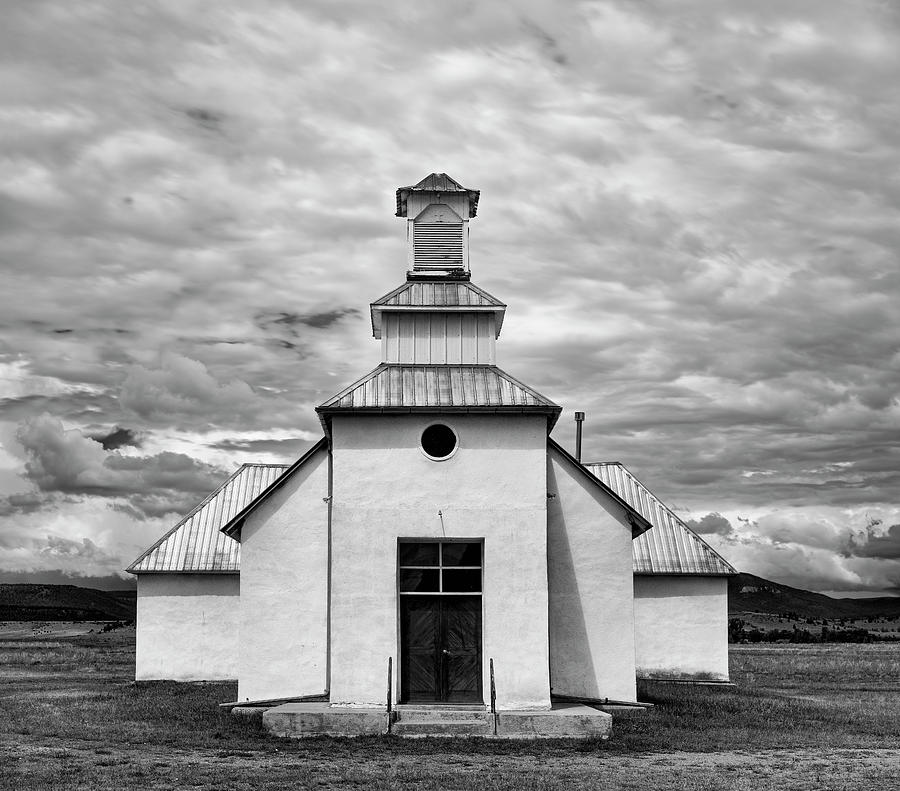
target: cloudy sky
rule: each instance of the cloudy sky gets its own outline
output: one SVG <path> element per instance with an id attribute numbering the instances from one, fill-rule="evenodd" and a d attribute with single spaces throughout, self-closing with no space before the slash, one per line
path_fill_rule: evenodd
<path id="1" fill-rule="evenodd" d="M 740 569 L 805 588 L 846 593 L 900 591 L 900 322 L 900 102 L 900 6 L 886 2 L 701 2 L 312 2 L 32 2 L 2 2 L 0 73 L 0 580 L 122 585 L 111 578 L 242 462 L 291 462 L 322 433 L 313 407 L 379 363 L 379 344 L 370 337 L 367 304 L 404 280 L 406 230 L 394 214 L 394 190 L 440 170 L 483 194 L 470 234 L 473 280 L 510 305 L 498 351 L 500 366 L 566 407 L 554 436 L 572 448 L 574 409 L 586 411 L 585 459 L 622 461 Z"/>

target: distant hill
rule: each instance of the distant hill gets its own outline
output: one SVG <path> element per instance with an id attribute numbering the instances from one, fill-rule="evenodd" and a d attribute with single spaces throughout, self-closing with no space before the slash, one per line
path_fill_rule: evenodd
<path id="1" fill-rule="evenodd" d="M 900 615 L 900 597 L 885 597 L 858 599 L 844 598 L 838 599 L 777 583 L 749 574 L 742 573 L 729 579 L 729 617 L 736 617 L 750 613 L 762 613 L 775 615 L 790 614 L 795 618 L 838 619 L 861 619 L 887 616 L 891 617 Z"/>
<path id="2" fill-rule="evenodd" d="M 135 590 L 113 591 L 102 591 L 70 585 L 10 584 L 0 584 L 0 621 L 48 621 L 93 620 L 102 621 L 117 620 L 134 621 L 136 612 L 136 594 Z"/>

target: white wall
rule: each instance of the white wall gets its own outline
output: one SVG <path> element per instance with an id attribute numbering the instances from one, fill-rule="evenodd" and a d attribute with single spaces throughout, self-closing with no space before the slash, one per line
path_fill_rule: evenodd
<path id="1" fill-rule="evenodd" d="M 549 708 L 546 531 L 546 418 L 542 416 L 455 415 L 438 417 L 409 414 L 398 416 L 334 416 L 333 421 L 332 607 L 331 703 L 382 706 L 386 701 L 387 657 L 394 657 L 394 691 L 399 690 L 399 647 L 397 573 L 397 538 L 484 538 L 483 628 L 483 688 L 486 699 L 489 693 L 488 658 L 494 657 L 499 708 Z M 434 421 L 449 424 L 459 436 L 459 450 L 447 461 L 431 461 L 421 451 L 419 441 L 422 430 Z"/>
<path id="2" fill-rule="evenodd" d="M 641 677 L 656 677 L 728 680 L 728 654 L 727 631 L 728 610 L 727 577 L 649 576 L 637 575 L 634 579 L 635 601 L 635 636 L 637 675 Z"/>
<path id="3" fill-rule="evenodd" d="M 323 449 L 314 456 L 246 520 L 241 533 L 241 578 L 239 679 L 238 700 L 252 700 L 322 694 L 327 687 L 328 504 L 328 452 Z"/>
<path id="4" fill-rule="evenodd" d="M 550 674 L 553 694 L 630 701 L 636 700 L 631 531 L 621 507 L 551 448 L 547 453 L 548 475 L 547 490 L 557 496 L 550 499 L 548 507 L 548 534 L 550 610 Z"/>
<path id="5" fill-rule="evenodd" d="M 240 584 L 238 574 L 171 574 L 137 574 L 136 680 L 165 679 L 183 681 L 233 679 L 237 677 L 238 642 L 237 637 Z"/>
<path id="6" fill-rule="evenodd" d="M 495 364 L 496 334 L 495 315 L 491 312 L 392 312 L 387 308 L 383 311 L 382 328 L 382 361 L 391 363 L 442 364 Z"/>

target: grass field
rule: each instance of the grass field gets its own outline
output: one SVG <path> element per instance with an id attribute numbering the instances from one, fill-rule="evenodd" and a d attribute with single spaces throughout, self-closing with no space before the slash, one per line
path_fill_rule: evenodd
<path id="1" fill-rule="evenodd" d="M 514 742 L 478 740 L 403 740 L 392 737 L 350 740 L 317 739 L 294 743 L 266 738 L 255 724 L 221 714 L 216 704 L 236 697 L 234 684 L 133 684 L 134 629 L 79 635 L 61 625 L 49 633 L 19 627 L 18 631 L 0 628 L 0 787 L 25 791 L 53 789 L 206 788 L 218 790 L 293 788 L 328 789 L 542 789 L 618 788 L 729 789 L 897 789 L 900 785 L 900 644 L 732 646 L 732 687 L 694 687 L 660 684 L 642 684 L 640 698 L 657 704 L 653 710 L 615 716 L 613 737 L 605 742 Z"/>

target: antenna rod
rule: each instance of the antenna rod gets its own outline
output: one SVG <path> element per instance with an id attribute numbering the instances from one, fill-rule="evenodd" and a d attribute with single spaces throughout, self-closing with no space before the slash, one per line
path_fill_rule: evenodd
<path id="1" fill-rule="evenodd" d="M 582 452 L 582 428 L 585 417 L 585 413 L 581 411 L 575 411 L 576 433 L 576 459 L 580 465 L 581 462 Z"/>

